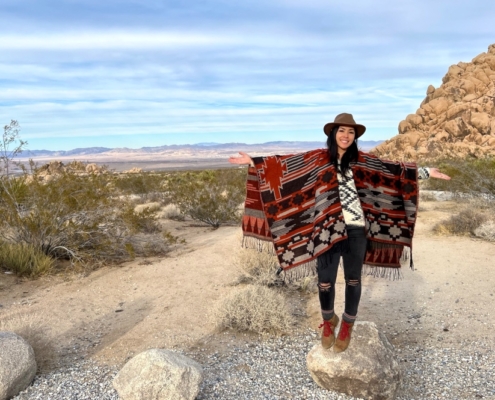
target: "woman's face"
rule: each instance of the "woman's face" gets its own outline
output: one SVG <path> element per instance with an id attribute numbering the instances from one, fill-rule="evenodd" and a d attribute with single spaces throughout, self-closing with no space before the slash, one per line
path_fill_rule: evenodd
<path id="1" fill-rule="evenodd" d="M 351 146 L 354 141 L 355 137 L 355 131 L 353 127 L 344 126 L 340 126 L 337 131 L 336 136 L 336 141 L 338 149 L 338 154 L 343 155 L 347 149 Z"/>

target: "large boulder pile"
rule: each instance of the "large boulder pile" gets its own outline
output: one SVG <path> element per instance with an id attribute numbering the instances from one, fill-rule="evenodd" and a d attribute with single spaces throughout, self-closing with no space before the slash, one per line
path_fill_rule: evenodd
<path id="1" fill-rule="evenodd" d="M 139 174 L 143 172 L 142 168 L 134 167 L 126 171 L 124 171 L 124 173 L 129 174 Z"/>
<path id="2" fill-rule="evenodd" d="M 93 163 L 84 163 L 80 161 L 73 161 L 67 164 L 60 161 L 51 161 L 38 168 L 35 175 L 37 180 L 45 183 L 61 176 L 66 173 L 71 173 L 82 176 L 93 175 L 98 175 L 108 173 L 107 167 Z"/>
<path id="3" fill-rule="evenodd" d="M 468 156 L 478 157 L 495 156 L 495 43 L 488 47 L 488 53 L 481 53 L 468 63 L 460 62 L 456 65 L 452 65 L 442 80 L 442 85 L 435 89 L 431 84 L 427 90 L 426 97 L 415 114 L 411 114 L 398 124 L 399 134 L 378 146 L 371 152 L 382 158 L 417 161 L 437 159 L 441 157 L 464 158 Z"/>

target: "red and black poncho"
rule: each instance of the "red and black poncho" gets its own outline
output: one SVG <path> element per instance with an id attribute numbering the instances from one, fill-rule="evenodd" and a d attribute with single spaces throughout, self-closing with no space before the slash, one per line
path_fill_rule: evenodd
<path id="1" fill-rule="evenodd" d="M 281 267 L 285 272 L 299 266 L 313 267 L 318 256 L 347 238 L 346 227 L 339 196 L 337 173 L 326 149 L 320 149 L 294 155 L 259 157 L 253 158 L 255 166 L 248 169 L 247 194 L 242 225 L 244 237 L 272 242 Z M 415 164 L 382 160 L 370 154 L 359 152 L 358 161 L 350 164 L 365 218 L 365 226 L 368 242 L 365 264 L 372 268 L 374 275 L 390 275 L 390 271 L 399 271 L 401 257 L 405 246 L 411 248 L 417 211 L 418 199 L 417 168 Z"/>

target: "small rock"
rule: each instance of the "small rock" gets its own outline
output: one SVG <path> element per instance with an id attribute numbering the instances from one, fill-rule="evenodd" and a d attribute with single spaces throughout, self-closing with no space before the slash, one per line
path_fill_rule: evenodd
<path id="1" fill-rule="evenodd" d="M 187 357 L 168 350 L 152 349 L 139 354 L 128 361 L 113 380 L 113 385 L 122 400 L 140 400 L 144 399 L 163 400 L 194 400 L 199 392 L 199 387 L 203 377 L 202 368 L 198 363 Z"/>

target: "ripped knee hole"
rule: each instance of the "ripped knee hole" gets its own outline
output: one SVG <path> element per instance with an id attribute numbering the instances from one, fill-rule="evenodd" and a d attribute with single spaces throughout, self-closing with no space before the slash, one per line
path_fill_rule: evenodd
<path id="1" fill-rule="evenodd" d="M 331 283 L 318 283 L 319 290 L 322 292 L 326 292 L 330 291 L 331 287 Z"/>

